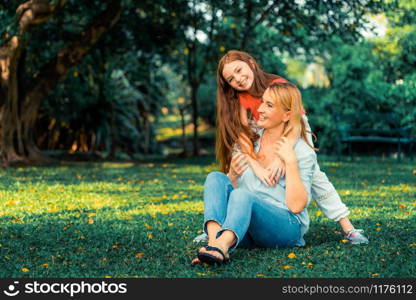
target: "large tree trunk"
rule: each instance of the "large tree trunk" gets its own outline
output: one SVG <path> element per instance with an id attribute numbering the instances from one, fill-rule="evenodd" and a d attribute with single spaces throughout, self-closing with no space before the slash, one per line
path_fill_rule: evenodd
<path id="1" fill-rule="evenodd" d="M 214 48 L 212 41 L 217 18 L 216 16 L 217 12 L 217 8 L 214 6 L 211 7 L 211 20 L 208 33 L 208 40 L 211 42 L 205 48 L 205 52 L 203 60 L 199 66 L 197 57 L 202 54 L 198 52 L 198 43 L 196 38 L 198 31 L 198 25 L 196 13 L 194 13 L 193 23 L 194 33 L 194 40 L 188 45 L 189 53 L 187 61 L 188 71 L 188 78 L 191 89 L 191 97 L 192 119 L 194 125 L 193 134 L 193 155 L 196 156 L 200 154 L 200 147 L 198 133 L 198 117 L 199 119 L 198 102 L 197 94 L 201 83 L 206 75 L 206 68 L 207 68 L 209 59 Z M 196 1 L 193 1 L 194 10 L 196 5 Z M 186 147 L 184 151 L 186 156 Z"/>
<path id="2" fill-rule="evenodd" d="M 180 107 L 182 108 L 179 108 L 181 118 L 181 122 L 182 134 L 181 139 L 183 150 L 183 155 L 186 156 L 187 154 L 187 145 L 186 137 L 185 112 L 185 107 Z"/>
<path id="3" fill-rule="evenodd" d="M 113 0 L 104 12 L 96 17 L 92 25 L 84 32 L 80 38 L 64 49 L 58 52 L 54 59 L 42 67 L 38 75 L 32 84 L 25 96 L 24 102 L 22 106 L 22 124 L 24 140 L 27 146 L 27 150 L 29 158 L 37 160 L 40 152 L 36 145 L 34 138 L 34 130 L 41 102 L 56 86 L 66 75 L 71 68 L 79 63 L 88 52 L 109 29 L 113 27 L 120 17 L 121 9 L 120 1 Z"/>
<path id="4" fill-rule="evenodd" d="M 14 37 L 4 46 L 0 48 L 1 86 L 1 95 L 5 97 L 4 101 L 0 99 L 0 151 L 4 164 L 24 158 L 37 161 L 43 158 L 35 142 L 35 127 L 41 102 L 56 86 L 65 76 L 72 67 L 78 64 L 91 48 L 119 19 L 122 7 L 119 0 L 113 0 L 104 12 L 97 16 L 90 27 L 81 34 L 78 40 L 72 43 L 67 48 L 60 50 L 53 59 L 42 67 L 27 89 L 25 95 L 19 95 L 18 82 L 18 66 L 22 51 L 22 43 L 19 37 Z M 32 0 L 20 5 L 16 13 L 21 14 L 19 25 L 22 33 L 28 31 L 33 27 L 46 21 L 52 13 L 65 4 L 66 0 L 58 1 L 57 6 L 49 6 L 49 1 L 43 0 Z"/>
<path id="5" fill-rule="evenodd" d="M 22 51 L 21 42 L 18 37 L 12 37 L 0 50 L 1 85 L 2 97 L 0 104 L 0 116 L 1 120 L 0 129 L 0 151 L 3 162 L 4 163 L 11 161 L 21 161 L 23 158 L 16 152 L 14 135 L 17 135 L 18 148 L 22 148 L 20 125 L 18 111 L 18 102 L 19 98 L 18 91 L 18 78 L 17 73 L 19 61 Z"/>
<path id="6" fill-rule="evenodd" d="M 198 85 L 194 84 L 192 84 L 191 89 L 191 95 L 192 111 L 193 125 L 194 123 L 193 134 L 193 154 L 194 156 L 198 156 L 200 151 L 199 145 L 198 130 L 198 121 L 199 113 L 198 109 L 197 92 L 199 87 L 199 83 Z"/>
<path id="7" fill-rule="evenodd" d="M 30 31 L 35 27 L 47 21 L 51 15 L 65 4 L 66 0 L 59 1 L 53 6 L 46 0 L 31 0 L 22 4 L 18 7 L 16 12 L 19 17 L 18 21 L 20 31 L 18 35 L 8 37 L 6 32 L 7 42 L 0 47 L 0 114 L 0 154 L 3 165 L 6 166 L 10 163 L 24 161 L 26 156 L 25 149 L 25 145 L 22 131 L 20 113 L 20 106 L 22 97 L 19 93 L 19 81 L 22 69 L 23 61 L 26 57 L 21 55 L 25 50 L 27 39 L 23 39 L 24 34 Z"/>

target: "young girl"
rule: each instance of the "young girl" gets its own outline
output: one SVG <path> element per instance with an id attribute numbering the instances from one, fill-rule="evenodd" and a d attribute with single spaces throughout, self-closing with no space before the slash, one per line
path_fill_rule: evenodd
<path id="1" fill-rule="evenodd" d="M 274 82 L 287 82 L 284 78 L 263 71 L 252 56 L 242 51 L 231 50 L 224 55 L 219 62 L 217 74 L 217 129 L 216 156 L 220 163 L 221 171 L 225 173 L 234 173 L 230 168 L 232 154 L 241 149 L 249 149 L 257 137 L 253 129 L 259 119 L 258 109 L 261 103 L 261 98 L 265 90 Z M 349 210 L 341 200 L 337 192 L 324 173 L 320 170 L 318 166 L 314 173 L 312 184 L 312 197 L 327 217 L 338 222 L 342 228 L 345 234 L 344 238 L 353 244 L 368 243 L 368 239 L 363 234 L 363 230 L 355 229 L 348 218 Z M 249 155 L 245 155 L 246 160 L 250 165 L 258 178 L 265 184 L 273 187 L 284 174 L 284 165 L 281 160 L 277 159 L 266 169 Z M 288 136 L 293 146 L 300 136 L 300 128 L 294 128 Z M 310 128 L 304 110 L 303 116 L 308 132 L 308 143 L 313 144 L 310 132 Z"/>

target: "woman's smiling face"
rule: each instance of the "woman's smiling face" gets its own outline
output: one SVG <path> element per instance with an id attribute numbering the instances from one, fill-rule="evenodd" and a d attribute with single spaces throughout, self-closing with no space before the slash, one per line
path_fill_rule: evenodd
<path id="1" fill-rule="evenodd" d="M 222 75 L 225 81 L 233 88 L 238 91 L 248 91 L 253 84 L 254 80 L 254 74 L 250 67 L 246 62 L 240 60 L 236 60 L 225 64 L 222 73 Z"/>
<path id="2" fill-rule="evenodd" d="M 288 121 L 290 118 L 290 111 L 285 110 L 280 103 L 276 103 L 273 99 L 270 93 L 269 89 L 267 89 L 264 94 L 262 98 L 262 103 L 258 109 L 259 115 L 259 119 L 257 125 L 261 127 L 266 129 L 273 128 L 277 127 L 283 123 Z"/>

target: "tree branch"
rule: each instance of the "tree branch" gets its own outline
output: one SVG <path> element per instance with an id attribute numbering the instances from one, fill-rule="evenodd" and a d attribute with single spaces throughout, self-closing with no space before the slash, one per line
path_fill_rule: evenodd
<path id="1" fill-rule="evenodd" d="M 22 4 L 17 8 L 16 13 L 20 15 L 19 20 L 19 27 L 22 32 L 30 31 L 34 25 L 39 25 L 44 23 L 58 10 L 64 6 L 67 0 L 60 0 L 57 4 L 53 6 L 49 4 L 50 0 L 31 0 Z"/>
<path id="2" fill-rule="evenodd" d="M 262 23 L 265 19 L 278 4 L 279 0 L 275 0 L 275 1 L 262 11 L 262 12 L 259 18 L 252 24 L 247 26 L 246 30 L 243 36 L 242 43 L 242 47 L 243 49 L 246 45 L 249 39 L 249 37 L 251 33 L 258 25 Z M 251 11 L 251 7 L 249 5 L 248 7 Z"/>
<path id="3" fill-rule="evenodd" d="M 210 23 L 210 27 L 208 35 L 208 44 L 205 50 L 204 60 L 203 61 L 203 65 L 200 72 L 199 73 L 197 79 L 199 83 L 202 79 L 204 75 L 208 64 L 209 54 L 212 49 L 212 44 L 213 35 L 215 24 L 216 18 L 215 13 L 216 15 L 216 11 L 215 7 L 212 7 L 212 18 Z"/>
<path id="4" fill-rule="evenodd" d="M 120 18 L 122 7 L 119 0 L 113 0 L 104 12 L 94 18 L 93 23 L 86 31 L 82 32 L 80 38 L 76 41 L 72 43 L 66 48 L 59 51 L 55 57 L 41 68 L 38 75 L 34 79 L 26 95 L 26 99 L 30 99 L 33 94 L 38 94 L 36 98 L 42 98 L 48 94 L 57 84 L 61 80 L 63 79 L 72 66 L 77 65 L 88 52 L 108 30 L 112 28 Z"/>

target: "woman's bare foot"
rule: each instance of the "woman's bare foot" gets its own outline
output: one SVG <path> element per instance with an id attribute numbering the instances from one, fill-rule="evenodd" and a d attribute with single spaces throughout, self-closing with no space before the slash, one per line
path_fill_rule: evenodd
<path id="1" fill-rule="evenodd" d="M 202 262 L 198 259 L 200 258 L 194 258 L 191 262 L 192 265 L 201 264 Z"/>
<path id="2" fill-rule="evenodd" d="M 224 230 L 221 234 L 217 239 L 209 238 L 208 245 L 199 249 L 198 254 L 199 261 L 205 262 L 211 264 L 221 264 L 229 261 L 229 256 L 228 251 L 233 244 L 235 244 L 237 238 L 235 234 L 230 230 Z M 208 234 L 209 237 L 213 235 Z"/>

